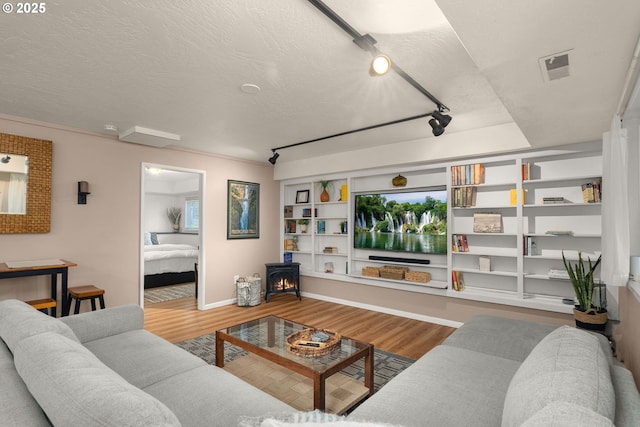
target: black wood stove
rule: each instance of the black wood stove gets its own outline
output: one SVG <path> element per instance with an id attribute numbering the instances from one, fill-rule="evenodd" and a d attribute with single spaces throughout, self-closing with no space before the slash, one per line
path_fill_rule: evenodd
<path id="1" fill-rule="evenodd" d="M 299 269 L 300 263 L 293 262 L 295 263 L 266 263 L 266 286 L 265 301 L 269 302 L 270 294 L 277 293 L 294 292 L 301 301 L 300 288 L 300 280 Z"/>

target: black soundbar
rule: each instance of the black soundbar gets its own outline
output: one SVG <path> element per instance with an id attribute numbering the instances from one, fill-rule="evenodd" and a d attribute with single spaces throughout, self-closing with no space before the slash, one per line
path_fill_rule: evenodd
<path id="1" fill-rule="evenodd" d="M 422 259 L 406 258 L 396 257 L 380 256 L 370 255 L 369 258 L 371 260 L 381 261 L 396 262 L 402 263 L 425 264 L 430 264 L 430 260 L 426 259 Z"/>

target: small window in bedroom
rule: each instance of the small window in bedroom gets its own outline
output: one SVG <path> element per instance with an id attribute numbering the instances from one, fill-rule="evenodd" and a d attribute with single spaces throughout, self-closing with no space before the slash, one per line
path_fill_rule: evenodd
<path id="1" fill-rule="evenodd" d="M 199 199 L 196 197 L 192 198 L 187 198 L 185 201 L 185 207 L 184 226 L 184 230 L 187 231 L 195 232 L 199 231 Z"/>

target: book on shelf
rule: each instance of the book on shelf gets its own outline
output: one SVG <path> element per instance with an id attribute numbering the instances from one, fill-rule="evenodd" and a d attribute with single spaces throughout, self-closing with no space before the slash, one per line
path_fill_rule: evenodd
<path id="1" fill-rule="evenodd" d="M 502 233 L 502 215 L 498 213 L 474 213 L 473 226 L 473 233 Z"/>
<path id="2" fill-rule="evenodd" d="M 453 207 L 468 207 L 475 206 L 477 190 L 476 187 L 468 186 L 459 187 L 453 188 L 452 197 L 452 203 Z"/>
<path id="3" fill-rule="evenodd" d="M 291 234 L 296 233 L 296 220 L 286 220 L 285 223 L 285 233 L 287 233 Z"/>
<path id="4" fill-rule="evenodd" d="M 291 264 L 293 260 L 293 256 L 292 252 L 284 252 L 283 255 L 283 262 L 286 263 Z"/>
<path id="5" fill-rule="evenodd" d="M 475 185 L 484 183 L 485 171 L 484 164 L 480 163 L 451 166 L 452 185 Z"/>
<path id="6" fill-rule="evenodd" d="M 318 220 L 317 223 L 317 234 L 325 234 L 326 230 L 326 222 L 323 220 Z"/>
<path id="7" fill-rule="evenodd" d="M 479 271 L 486 272 L 490 272 L 491 270 L 491 258 L 487 256 L 479 256 L 478 259 L 479 267 Z"/>
<path id="8" fill-rule="evenodd" d="M 525 181 L 535 179 L 540 179 L 540 167 L 535 165 L 533 162 L 526 162 L 522 164 L 522 180 Z"/>
<path id="9" fill-rule="evenodd" d="M 549 197 L 543 197 L 542 202 L 544 204 L 558 204 L 569 203 L 571 202 L 563 197 L 556 196 L 552 197 L 551 196 Z"/>
<path id="10" fill-rule="evenodd" d="M 569 236 L 573 235 L 573 231 L 569 230 L 549 230 L 545 231 L 545 234 L 559 236 Z"/>
<path id="11" fill-rule="evenodd" d="M 284 251 L 296 251 L 298 250 L 297 245 L 297 241 L 294 239 L 285 239 L 284 242 Z"/>
<path id="12" fill-rule="evenodd" d="M 337 247 L 327 246 L 323 248 L 323 253 L 334 254 L 340 253 L 339 252 Z"/>
<path id="13" fill-rule="evenodd" d="M 540 249 L 538 247 L 536 239 L 532 236 L 526 236 L 525 238 L 524 253 L 525 256 L 537 256 L 541 255 Z"/>
<path id="14" fill-rule="evenodd" d="M 511 189 L 510 192 L 510 205 L 514 206 L 518 204 L 517 195 L 517 189 Z M 526 190 L 522 188 L 521 193 L 521 198 L 519 202 L 521 204 L 523 204 L 525 200 Z"/>
<path id="15" fill-rule="evenodd" d="M 293 216 L 293 206 L 291 205 L 285 205 L 284 208 L 284 218 L 292 218 Z"/>
<path id="16" fill-rule="evenodd" d="M 303 208 L 302 211 L 302 217 L 308 218 L 311 217 L 311 208 Z M 318 215 L 318 211 L 316 207 L 314 210 L 314 217 L 317 217 Z"/>
<path id="17" fill-rule="evenodd" d="M 550 269 L 547 275 L 549 279 L 569 279 L 569 275 L 566 269 L 552 269 L 554 268 Z"/>
<path id="18" fill-rule="evenodd" d="M 452 251 L 455 252 L 468 252 L 469 250 L 466 234 L 453 234 L 452 237 Z"/>
<path id="19" fill-rule="evenodd" d="M 601 200 L 601 183 L 598 179 L 588 183 L 582 184 L 581 189 L 582 189 L 583 203 L 599 203 Z"/>
<path id="20" fill-rule="evenodd" d="M 460 271 L 452 270 L 452 286 L 454 291 L 462 291 L 464 288 L 464 280 L 463 273 Z"/>

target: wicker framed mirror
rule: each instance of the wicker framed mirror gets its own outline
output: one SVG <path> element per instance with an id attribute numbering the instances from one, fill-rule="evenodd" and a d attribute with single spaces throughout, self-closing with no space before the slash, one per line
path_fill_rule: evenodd
<path id="1" fill-rule="evenodd" d="M 12 155 L 18 157 L 23 156 L 28 159 L 28 173 L 26 187 L 26 213 L 0 213 L 0 234 L 37 233 L 48 233 L 50 229 L 52 157 L 52 145 L 51 141 L 0 133 L 0 153 L 9 163 Z"/>

